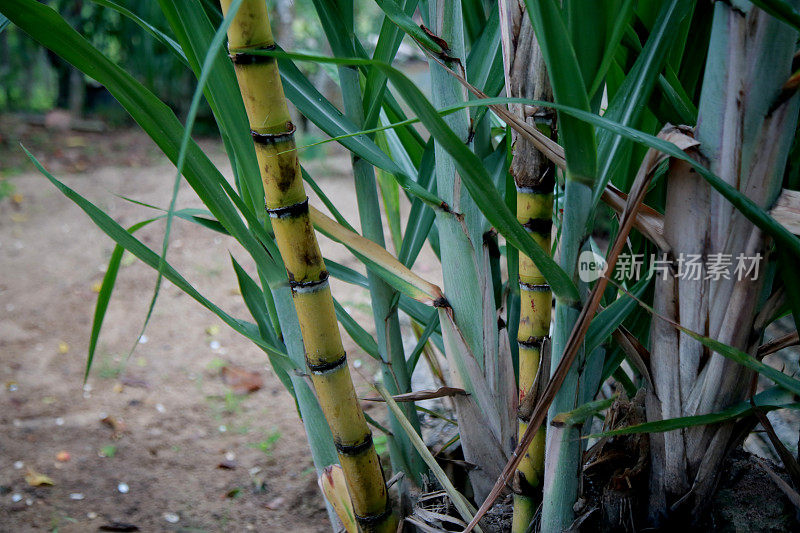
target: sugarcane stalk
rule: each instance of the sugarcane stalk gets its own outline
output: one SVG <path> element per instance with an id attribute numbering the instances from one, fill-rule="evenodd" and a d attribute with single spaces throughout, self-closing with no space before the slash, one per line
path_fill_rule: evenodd
<path id="1" fill-rule="evenodd" d="M 517 340 L 519 348 L 519 368 L 518 379 L 520 404 L 533 385 L 540 368 L 543 346 L 548 337 L 550 322 L 552 293 L 542 274 L 529 257 L 520 252 L 519 259 L 520 316 Z M 540 485 L 544 469 L 544 448 L 545 430 L 541 427 L 518 467 L 514 485 L 514 516 L 512 532 L 525 532 L 532 520 L 536 509 L 536 492 Z M 517 199 L 517 216 L 519 221 L 543 249 L 549 250 L 553 200 L 552 191 L 552 178 L 545 177 L 540 184 L 550 183 L 549 190 L 544 187 L 523 187 L 518 184 Z M 527 429 L 528 421 L 519 419 L 518 435 L 522 436 Z"/>
<path id="2" fill-rule="evenodd" d="M 439 237 L 444 288 L 458 331 L 451 338 L 466 344 L 457 347 L 457 343 L 446 348 L 448 363 L 468 390 L 471 386 L 471 377 L 463 370 L 466 352 L 470 352 L 486 375 L 499 375 L 498 341 L 497 332 L 485 327 L 487 316 L 492 315 L 492 323 L 496 324 L 494 298 L 485 298 L 483 287 L 491 286 L 489 262 L 484 259 L 484 235 L 489 228 L 487 221 L 462 183 L 453 158 L 439 142 L 434 142 L 435 172 L 438 194 L 453 211 L 438 210 L 436 221 Z M 437 37 L 447 44 L 447 58 L 430 58 L 431 101 L 438 109 L 463 102 L 468 98 L 465 89 L 439 62 L 458 72 L 466 55 L 461 0 L 430 0 L 426 9 L 421 10 L 423 20 Z M 475 498 L 480 501 L 488 494 L 505 461 L 498 447 L 495 457 L 486 452 L 484 433 L 488 428 L 462 423 L 459 427 L 461 445 L 466 460 L 482 467 L 468 471 Z M 448 126 L 469 146 L 473 146 L 469 112 L 462 110 L 443 117 Z M 468 419 L 477 402 L 470 397 L 454 399 L 459 422 Z M 488 404 L 484 404 L 484 411 L 488 416 Z M 509 434 L 514 431 L 509 420 Z"/>
<path id="3" fill-rule="evenodd" d="M 387 532 L 396 530 L 396 519 L 393 515 L 382 470 L 372 439 L 371 433 L 357 399 L 338 327 L 326 270 L 309 216 L 308 202 L 301 176 L 294 139 L 294 133 L 275 58 L 250 52 L 273 49 L 275 45 L 269 21 L 266 3 L 262 0 L 244 0 L 228 31 L 229 49 L 249 121 L 264 188 L 266 204 L 278 247 L 286 268 L 304 344 L 306 361 L 319 402 L 330 427 L 360 528 L 364 531 Z M 227 13 L 231 0 L 221 0 L 223 12 Z"/>
<path id="4" fill-rule="evenodd" d="M 517 341 L 519 352 L 518 386 L 520 404 L 531 389 L 539 372 L 546 372 L 547 361 L 542 361 L 542 349 L 549 336 L 552 302 L 552 292 L 544 277 L 530 258 L 520 252 L 518 260 L 520 311 Z M 545 251 L 550 252 L 553 208 L 553 191 L 555 183 L 555 166 L 524 137 L 514 134 L 513 158 L 509 169 L 517 189 L 516 207 L 517 219 Z M 545 64 L 528 16 L 523 6 L 513 0 L 500 2 L 502 41 L 507 94 L 511 97 L 522 97 L 551 101 L 552 95 Z M 542 478 L 544 473 L 545 430 L 543 426 L 537 433 L 519 465 L 513 482 L 514 502 L 512 533 L 524 533 L 530 526 L 540 499 Z M 511 111 L 535 125 L 551 138 L 555 137 L 555 118 L 552 112 L 540 108 L 531 117 L 524 106 L 518 105 L 509 106 Z M 520 418 L 518 422 L 518 438 L 524 434 L 528 426 L 528 420 Z"/>

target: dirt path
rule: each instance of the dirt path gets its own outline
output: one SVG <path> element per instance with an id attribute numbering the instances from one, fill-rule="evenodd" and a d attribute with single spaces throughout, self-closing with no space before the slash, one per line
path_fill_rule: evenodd
<path id="1" fill-rule="evenodd" d="M 169 283 L 164 284 L 144 341 L 126 363 L 125 357 L 141 327 L 154 286 L 155 273 L 136 259 L 125 257 L 104 326 L 91 375 L 85 388 L 82 379 L 97 288 L 113 246 L 81 211 L 36 173 L 26 171 L 12 179 L 22 201 L 0 203 L 0 385 L 0 531 L 90 531 L 114 522 L 136 525 L 143 531 L 235 531 L 256 530 L 329 531 L 303 431 L 291 399 L 267 365 L 263 353 Z M 236 290 L 229 252 L 250 268 L 245 255 L 226 238 L 179 220 L 174 225 L 169 261 L 200 291 L 234 316 L 250 318 Z M 167 205 L 175 169 L 154 154 L 155 165 L 139 168 L 107 167 L 59 177 L 104 209 L 125 227 L 153 215 L 152 211 L 117 198 L 116 194 L 163 206 Z M 338 204 L 354 213 L 346 156 L 339 154 L 313 164 L 316 175 Z M 228 362 L 260 373 L 265 385 L 249 396 L 235 396 L 220 378 L 220 368 Z M 365 324 L 372 324 L 365 291 L 335 284 L 334 292 Z M 152 248 L 159 248 L 164 225 L 158 222 L 136 234 Z M 52 478 L 54 486 L 32 487 L 24 480 L 28 467 Z M 325 241 L 326 254 L 356 268 L 356 263 L 341 248 Z M 182 188 L 178 207 L 199 207 L 191 189 Z M 364 357 L 349 339 L 345 339 L 352 361 Z M 226 161 L 215 145 L 208 145 L 222 167 Z M 105 416 L 119 424 L 117 431 L 101 421 Z M 69 453 L 69 461 L 56 460 L 61 450 Z M 223 462 L 234 469 L 218 468 Z"/>

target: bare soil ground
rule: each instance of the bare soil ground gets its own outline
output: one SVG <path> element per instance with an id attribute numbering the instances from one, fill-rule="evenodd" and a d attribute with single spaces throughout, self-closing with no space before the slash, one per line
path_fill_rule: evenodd
<path id="1" fill-rule="evenodd" d="M 155 271 L 126 255 L 104 325 L 94 365 L 85 387 L 82 381 L 97 288 L 114 245 L 111 241 L 75 206 L 18 156 L 15 139 L 4 137 L 0 167 L 15 170 L 10 180 L 17 194 L 0 202 L 0 527 L 0 531 L 92 531 L 104 526 L 132 525 L 143 531 L 330 531 L 303 430 L 291 398 L 267 364 L 266 355 L 168 282 L 162 287 L 151 322 L 131 358 L 126 358 L 141 328 L 154 287 Z M 158 214 L 122 199 L 119 195 L 162 206 L 168 205 L 175 169 L 142 134 L 126 131 L 105 134 L 53 134 L 29 127 L 23 136 L 30 148 L 56 175 L 126 226 Z M 204 294 L 236 317 L 249 317 L 238 293 L 229 253 L 250 268 L 246 255 L 230 240 L 187 222 L 175 221 L 168 261 Z M 347 155 L 332 151 L 307 165 L 352 222 L 357 223 Z M 260 374 L 264 387 L 246 396 L 234 395 L 221 378 L 221 368 L 229 363 Z M 334 293 L 366 327 L 373 328 L 366 292 L 334 283 Z M 136 235 L 152 248 L 160 249 L 164 228 L 162 221 L 139 231 Z M 358 265 L 344 249 L 330 242 L 322 242 L 325 254 L 357 269 Z M 51 477 L 54 485 L 34 487 L 25 480 L 28 469 Z M 178 207 L 201 207 L 192 190 L 182 185 Z M 375 370 L 368 364 L 355 371 L 362 397 L 371 392 L 363 378 Z M 217 143 L 205 142 L 209 154 L 229 174 L 226 160 Z M 344 335 L 351 362 L 367 357 Z M 382 408 L 372 405 L 373 416 L 382 417 Z M 70 460 L 58 461 L 59 452 L 67 452 Z"/>

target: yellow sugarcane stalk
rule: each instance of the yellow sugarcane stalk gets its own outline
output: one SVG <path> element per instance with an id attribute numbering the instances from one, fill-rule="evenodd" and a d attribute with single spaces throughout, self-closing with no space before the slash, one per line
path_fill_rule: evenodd
<path id="1" fill-rule="evenodd" d="M 529 392 L 540 369 L 542 347 L 549 333 L 552 294 L 549 286 L 539 270 L 528 256 L 519 253 L 520 318 L 517 340 L 519 348 L 519 399 L 521 403 L 525 396 Z M 514 508 L 512 532 L 526 532 L 535 511 L 537 503 L 535 496 L 536 488 L 541 484 L 544 468 L 545 431 L 543 427 L 537 433 L 518 468 L 515 481 Z M 517 186 L 517 219 L 545 251 L 549 252 L 553 201 L 552 178 L 534 187 Z M 527 421 L 519 420 L 518 435 L 523 435 L 527 428 Z M 554 172 L 554 168 L 549 167 L 545 172 Z"/>
<path id="2" fill-rule="evenodd" d="M 373 444 L 371 433 L 357 399 L 341 340 L 328 281 L 328 276 L 309 216 L 308 198 L 305 192 L 295 148 L 294 133 L 275 58 L 254 54 L 253 51 L 275 48 L 265 0 L 244 0 L 228 31 L 229 49 L 249 121 L 265 192 L 266 208 L 273 226 L 276 241 L 287 271 L 304 343 L 307 365 L 322 409 L 331 429 L 359 526 L 365 532 L 393 532 L 397 525 L 388 496 L 383 472 Z M 221 0 L 224 14 L 230 8 L 231 0 Z"/>

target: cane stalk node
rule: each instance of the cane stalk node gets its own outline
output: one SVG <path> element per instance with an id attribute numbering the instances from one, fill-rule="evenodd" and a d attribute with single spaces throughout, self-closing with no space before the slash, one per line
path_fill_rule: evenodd
<path id="1" fill-rule="evenodd" d="M 341 357 L 333 361 L 328 362 L 314 363 L 310 362 L 307 358 L 306 363 L 310 371 L 314 374 L 320 375 L 329 373 L 334 371 L 346 363 L 346 353 L 343 353 Z"/>
<path id="2" fill-rule="evenodd" d="M 521 281 L 519 281 L 519 286 L 521 290 L 535 292 L 543 292 L 550 291 L 551 289 L 550 285 L 545 283 L 543 284 L 533 284 Z"/>
<path id="3" fill-rule="evenodd" d="M 372 449 L 373 443 L 372 433 L 370 431 L 362 441 L 354 444 L 345 444 L 337 439 L 334 440 L 335 447 L 340 454 L 352 457 L 360 455 Z"/>
<path id="4" fill-rule="evenodd" d="M 234 65 L 247 65 L 264 63 L 268 63 L 274 61 L 275 57 L 268 55 L 256 54 L 249 52 L 235 52 L 228 55 Z M 273 44 L 252 49 L 255 51 L 274 51 L 277 45 Z"/>
<path id="5" fill-rule="evenodd" d="M 291 121 L 286 121 L 286 130 L 278 133 L 263 133 L 253 130 L 250 133 L 255 143 L 268 145 L 275 144 L 289 140 L 294 135 L 296 128 Z"/>
<path id="6" fill-rule="evenodd" d="M 267 207 L 266 210 L 270 218 L 276 219 L 287 218 L 295 218 L 309 213 L 308 199 L 307 196 L 304 200 L 290 205 L 276 208 L 271 208 Z"/>

